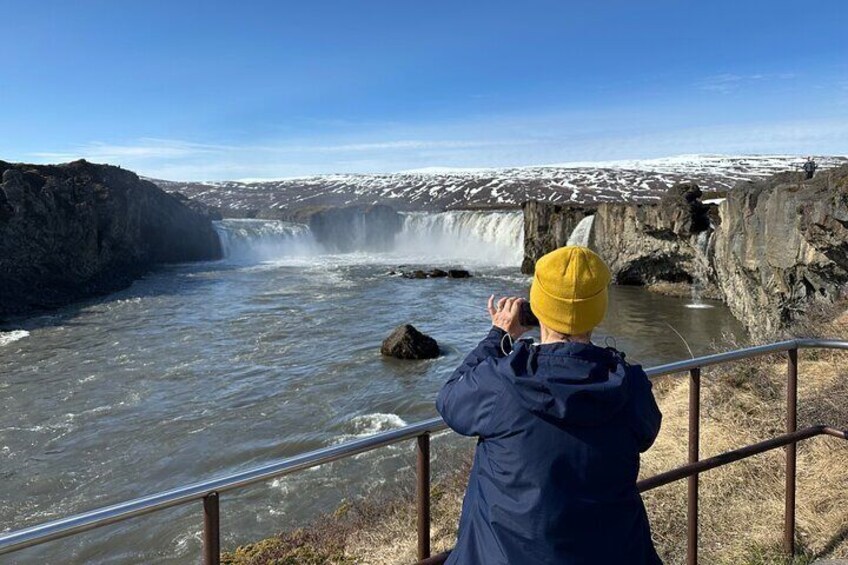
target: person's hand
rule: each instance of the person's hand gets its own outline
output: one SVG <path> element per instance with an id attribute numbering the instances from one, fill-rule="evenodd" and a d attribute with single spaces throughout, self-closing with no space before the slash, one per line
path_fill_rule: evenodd
<path id="1" fill-rule="evenodd" d="M 487 309 L 492 320 L 492 324 L 508 333 L 514 341 L 531 329 L 521 326 L 519 314 L 520 306 L 524 299 L 517 297 L 506 297 L 500 298 L 496 305 L 493 294 L 488 300 Z"/>

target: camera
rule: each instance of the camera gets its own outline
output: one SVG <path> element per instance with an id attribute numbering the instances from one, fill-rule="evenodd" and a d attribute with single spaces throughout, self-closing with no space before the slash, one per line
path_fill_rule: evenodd
<path id="1" fill-rule="evenodd" d="M 539 321 L 531 309 L 529 301 L 525 300 L 520 303 L 519 312 L 519 323 L 525 327 L 539 327 Z"/>

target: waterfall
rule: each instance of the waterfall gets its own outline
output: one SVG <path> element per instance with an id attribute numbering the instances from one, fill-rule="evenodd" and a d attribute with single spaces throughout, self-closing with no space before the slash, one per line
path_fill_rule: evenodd
<path id="1" fill-rule="evenodd" d="M 301 224 L 272 220 L 240 219 L 225 219 L 214 223 L 220 239 L 225 259 L 240 262 L 266 261 L 290 257 L 301 257 L 315 255 L 319 250 L 308 226 Z"/>
<path id="2" fill-rule="evenodd" d="M 684 307 L 698 309 L 712 308 L 712 306 L 703 302 L 702 293 L 705 285 L 708 279 L 709 267 L 709 257 L 714 231 L 712 224 L 710 224 L 710 229 L 698 233 L 695 239 L 695 255 L 696 263 L 693 275 L 693 282 L 691 286 L 691 302 Z"/>
<path id="3" fill-rule="evenodd" d="M 275 220 L 228 219 L 215 222 L 226 260 L 239 262 L 262 262 L 294 257 L 306 257 L 324 254 L 367 253 L 364 261 L 431 264 L 435 266 L 467 265 L 519 266 L 523 257 L 523 216 L 521 212 L 452 211 L 437 213 L 406 213 L 400 215 L 401 225 L 397 233 L 378 216 L 370 217 L 361 216 L 337 218 L 331 214 L 324 216 L 312 226 Z"/>
<path id="4" fill-rule="evenodd" d="M 404 213 L 404 224 L 396 239 L 394 252 L 419 260 L 457 261 L 467 263 L 518 266 L 523 258 L 523 216 L 521 212 L 450 211 L 439 213 Z"/>
<path id="5" fill-rule="evenodd" d="M 576 245 L 585 247 L 589 246 L 593 226 L 595 218 L 595 215 L 589 215 L 581 219 L 579 223 L 577 224 L 567 240 L 567 246 Z"/>

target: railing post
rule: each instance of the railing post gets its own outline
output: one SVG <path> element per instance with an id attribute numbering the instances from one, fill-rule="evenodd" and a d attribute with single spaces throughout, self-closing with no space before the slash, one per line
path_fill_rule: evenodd
<path id="1" fill-rule="evenodd" d="M 795 550 L 796 463 L 797 457 L 797 444 L 793 442 L 786 446 L 786 472 L 784 530 L 784 540 L 783 544 L 785 553 L 789 556 L 794 556 Z M 787 433 L 795 432 L 797 428 L 797 387 L 798 353 L 797 348 L 788 351 L 787 379 L 787 398 L 786 429 Z"/>
<path id="2" fill-rule="evenodd" d="M 695 474 L 687 478 L 687 565 L 697 565 L 698 559 L 699 479 L 699 475 Z M 688 450 L 688 463 L 694 463 L 699 461 L 700 408 L 700 368 L 696 367 L 690 370 L 689 389 L 689 427 Z"/>
<path id="3" fill-rule="evenodd" d="M 417 516 L 418 556 L 419 561 L 430 557 L 430 437 L 428 432 L 417 437 Z"/>
<path id="4" fill-rule="evenodd" d="M 204 523 L 203 548 L 203 565 L 220 565 L 220 538 L 219 505 L 219 496 L 217 492 L 213 492 L 203 497 Z"/>

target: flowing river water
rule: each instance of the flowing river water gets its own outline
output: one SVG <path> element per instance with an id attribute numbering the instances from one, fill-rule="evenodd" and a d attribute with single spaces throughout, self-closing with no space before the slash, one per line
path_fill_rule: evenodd
<path id="1" fill-rule="evenodd" d="M 172 266 L 155 271 L 122 292 L 0 328 L 0 531 L 7 531 L 219 475 L 435 416 L 434 397 L 444 380 L 489 328 L 484 306 L 488 295 L 527 293 L 530 278 L 520 274 L 522 221 L 519 213 L 410 214 L 391 251 L 325 254 L 305 227 L 269 221 L 227 220 L 218 226 L 228 256 L 224 261 Z M 222 543 L 226 549 L 295 526 L 337 507 L 343 499 L 412 480 L 412 444 L 395 446 L 228 494 L 222 498 Z M 647 366 L 688 357 L 688 349 L 671 327 L 683 336 L 697 355 L 724 333 L 739 334 L 742 329 L 721 304 L 705 302 L 707 308 L 689 309 L 689 300 L 659 296 L 634 287 L 612 287 L 609 313 L 596 338 L 602 342 L 610 335 L 629 358 Z M 0 558 L 3 563 L 198 563 L 202 523 L 200 504 L 190 504 Z M 380 358 L 380 341 L 400 323 L 410 323 L 439 340 L 445 354 L 433 361 L 405 362 Z M 474 278 L 409 280 L 387 274 L 399 264 L 443 267 L 460 265 L 471 269 Z M 436 473 L 454 466 L 456 452 L 468 444 L 447 433 L 435 437 L 432 449 Z"/>

